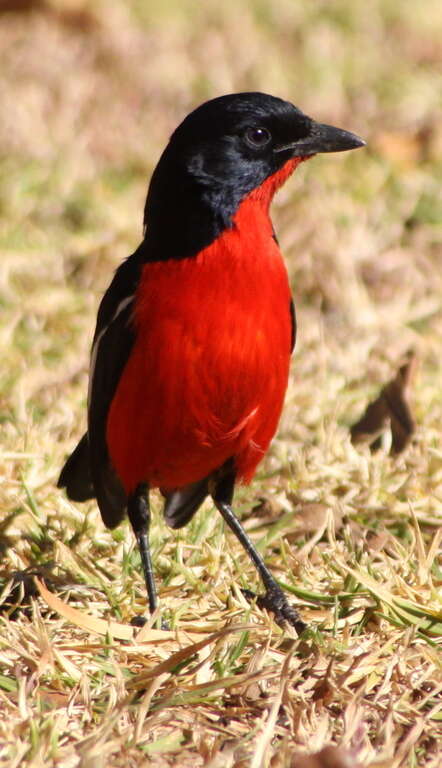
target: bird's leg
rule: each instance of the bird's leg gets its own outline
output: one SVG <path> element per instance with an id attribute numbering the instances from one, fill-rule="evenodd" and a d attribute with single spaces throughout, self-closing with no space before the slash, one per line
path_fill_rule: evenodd
<path id="1" fill-rule="evenodd" d="M 139 484 L 133 493 L 128 497 L 127 511 L 129 519 L 137 541 L 141 558 L 142 566 L 148 597 L 150 614 L 154 612 L 158 604 L 156 588 L 153 573 L 149 542 L 150 513 L 149 500 L 149 490 L 147 484 Z"/>
<path id="2" fill-rule="evenodd" d="M 299 616 L 295 608 L 288 603 L 286 596 L 265 564 L 263 559 L 254 546 L 237 518 L 232 511 L 231 502 L 233 494 L 234 474 L 223 477 L 217 485 L 213 494 L 214 503 L 228 525 L 245 549 L 259 573 L 266 590 L 265 594 L 257 598 L 257 605 L 274 613 L 277 623 L 282 624 L 286 622 L 293 626 L 299 634 L 307 627 Z M 254 593 L 247 590 L 242 590 L 248 599 L 255 597 Z"/>

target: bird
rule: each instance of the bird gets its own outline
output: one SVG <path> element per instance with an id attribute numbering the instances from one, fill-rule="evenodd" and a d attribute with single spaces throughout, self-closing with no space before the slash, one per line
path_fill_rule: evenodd
<path id="1" fill-rule="evenodd" d="M 105 526 L 112 529 L 128 517 L 138 545 L 151 614 L 157 609 L 158 601 L 149 543 L 151 489 L 158 489 L 164 498 L 164 520 L 174 530 L 186 525 L 208 496 L 248 553 L 266 589 L 257 599 L 258 604 L 272 612 L 278 624 L 292 626 L 299 634 L 306 626 L 245 532 L 232 507 L 235 484 L 250 482 L 275 433 L 283 406 L 296 334 L 295 312 L 287 272 L 268 210 L 275 193 L 302 162 L 319 153 L 339 152 L 363 147 L 366 142 L 351 132 L 315 121 L 288 101 L 260 92 L 241 92 L 216 97 L 198 106 L 176 127 L 151 176 L 144 211 L 143 239 L 137 250 L 119 265 L 100 303 L 90 357 L 87 430 L 64 465 L 57 483 L 74 502 L 96 499 Z M 251 590 L 243 590 L 247 598 L 257 597 Z"/>

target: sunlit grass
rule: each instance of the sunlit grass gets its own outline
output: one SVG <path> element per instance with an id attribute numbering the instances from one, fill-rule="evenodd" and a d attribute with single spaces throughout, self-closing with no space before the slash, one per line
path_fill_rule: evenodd
<path id="1" fill-rule="evenodd" d="M 420 5 L 377 0 L 365 6 L 347 1 L 223 3 L 49 0 L 29 3 L 23 13 L 1 13 L 0 130 L 0 461 L 2 630 L 0 634 L 0 760 L 6 765 L 91 766 L 126 765 L 290 766 L 294 752 L 310 753 L 336 743 L 364 766 L 439 766 L 441 589 L 440 537 L 442 484 L 440 357 L 442 340 L 441 218 L 442 136 L 436 103 L 441 54 L 442 16 L 435 0 Z M 236 507 L 248 531 L 310 626 L 297 642 L 244 599 L 240 588 L 260 589 L 254 569 L 209 502 L 185 529 L 173 533 L 162 523 L 160 497 L 153 498 L 152 549 L 163 611 L 172 633 L 130 629 L 130 618 L 147 610 L 138 554 L 127 522 L 111 533 L 104 528 L 95 504 L 73 505 L 54 487 L 62 462 L 84 430 L 88 356 L 98 302 L 117 264 L 138 245 L 147 180 L 170 132 L 191 107 L 214 94 L 255 88 L 289 98 L 314 117 L 353 130 L 368 140 L 366 151 L 316 158 L 301 168 L 274 201 L 274 221 L 287 262 L 297 306 L 299 333 L 286 405 L 277 438 L 252 487 L 238 490 Z M 420 362 L 411 400 L 418 430 L 405 454 L 391 458 L 388 429 L 378 453 L 350 445 L 349 429 L 396 371 L 408 349 L 414 349 Z M 36 596 L 35 575 L 62 603 Z"/>

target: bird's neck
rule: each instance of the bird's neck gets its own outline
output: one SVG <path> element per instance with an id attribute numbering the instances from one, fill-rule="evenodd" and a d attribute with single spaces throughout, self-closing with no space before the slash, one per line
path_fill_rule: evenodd
<path id="1" fill-rule="evenodd" d="M 171 168 L 169 173 L 154 174 L 147 198 L 144 218 L 145 236 L 142 246 L 142 257 L 144 261 L 163 261 L 171 259 L 179 260 L 194 257 L 217 240 L 223 232 L 238 227 L 246 210 L 247 220 L 251 226 L 262 227 L 271 232 L 272 227 L 269 215 L 269 207 L 275 193 L 304 158 L 293 158 L 288 161 L 275 173 L 270 176 L 260 185 L 246 195 L 241 197 L 234 188 L 230 189 L 226 184 L 218 194 L 216 189 L 206 190 L 193 183 L 191 179 L 177 176 Z"/>

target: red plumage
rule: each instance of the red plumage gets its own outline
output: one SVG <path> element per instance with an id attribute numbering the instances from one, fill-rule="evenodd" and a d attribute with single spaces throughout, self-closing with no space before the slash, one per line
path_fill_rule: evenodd
<path id="1" fill-rule="evenodd" d="M 128 494 L 142 481 L 169 491 L 181 487 L 207 476 L 231 457 L 235 458 L 238 480 L 250 481 L 276 430 L 287 384 L 291 346 L 290 293 L 286 269 L 273 234 L 268 208 L 274 193 L 301 161 L 293 158 L 244 199 L 233 219 L 233 225 L 193 259 L 159 262 L 145 266 L 137 293 L 134 311 L 136 342 L 112 402 L 107 423 L 107 439 L 111 460 Z"/>

